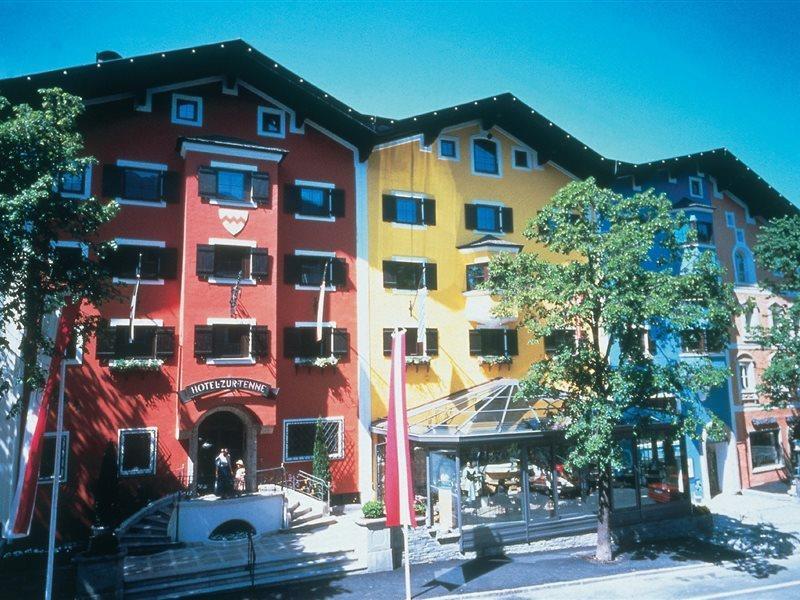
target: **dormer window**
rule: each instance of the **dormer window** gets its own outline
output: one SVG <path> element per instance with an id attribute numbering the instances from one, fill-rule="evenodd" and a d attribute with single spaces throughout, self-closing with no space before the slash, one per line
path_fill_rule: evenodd
<path id="1" fill-rule="evenodd" d="M 188 96 L 180 94 L 173 94 L 172 109 L 172 123 L 185 125 L 198 126 L 202 126 L 202 97 Z"/>
<path id="2" fill-rule="evenodd" d="M 281 138 L 285 137 L 284 123 L 285 123 L 284 113 L 282 110 L 265 107 L 259 107 L 258 112 L 258 127 L 257 129 L 258 135 L 269 137 L 276 137 Z"/>
<path id="3" fill-rule="evenodd" d="M 445 138 L 443 137 L 439 139 L 439 158 L 447 160 L 459 160 L 459 155 L 458 142 L 457 138 Z"/>
<path id="4" fill-rule="evenodd" d="M 532 170 L 532 159 L 531 154 L 528 150 L 521 148 L 514 148 L 512 154 L 512 163 L 514 168 L 522 170 Z"/>
<path id="5" fill-rule="evenodd" d="M 481 138 L 477 138 L 472 140 L 473 162 L 473 171 L 477 174 L 495 175 L 496 176 L 500 175 L 499 156 L 498 145 L 496 141 L 489 139 Z"/>

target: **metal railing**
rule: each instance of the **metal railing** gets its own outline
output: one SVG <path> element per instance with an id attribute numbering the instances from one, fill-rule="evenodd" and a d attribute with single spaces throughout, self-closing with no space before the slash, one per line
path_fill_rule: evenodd
<path id="1" fill-rule="evenodd" d="M 254 544 L 253 539 L 253 532 L 249 529 L 247 533 L 248 545 L 248 562 L 246 567 L 249 572 L 250 576 L 251 588 L 255 588 L 255 575 L 256 553 Z"/>
<path id="2" fill-rule="evenodd" d="M 290 475 L 291 486 L 294 490 L 313 497 L 323 502 L 330 508 L 331 486 L 329 482 L 306 472 L 302 470 L 298 470 L 298 472 Z"/>

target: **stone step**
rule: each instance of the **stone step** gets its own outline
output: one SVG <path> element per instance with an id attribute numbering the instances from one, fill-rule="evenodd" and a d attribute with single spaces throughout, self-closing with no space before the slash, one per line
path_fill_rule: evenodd
<path id="1" fill-rule="evenodd" d="M 154 532 L 166 535 L 168 527 L 166 523 L 150 523 L 143 521 L 142 522 L 132 525 L 128 530 L 125 535 L 133 534 Z"/>
<path id="2" fill-rule="evenodd" d="M 140 556 L 154 554 L 168 550 L 183 547 L 183 543 L 168 541 L 166 542 L 135 542 L 127 544 L 120 542 L 121 545 L 125 546 L 128 555 L 133 556 Z"/>
<path id="3" fill-rule="evenodd" d="M 236 565 L 210 571 L 205 569 L 191 573 L 177 574 L 166 577 L 125 581 L 125 598 L 178 598 L 220 591 L 247 588 L 254 582 L 256 586 L 264 586 L 304 580 L 331 577 L 362 568 L 351 552 L 336 552 L 317 555 L 311 558 L 293 557 L 280 560 L 256 563 L 252 578 L 249 570 L 245 564 Z"/>
<path id="4" fill-rule="evenodd" d="M 299 523 L 294 523 L 285 531 L 289 533 L 297 533 L 322 528 L 336 523 L 336 518 L 328 515 L 315 515 L 314 518 L 306 520 L 306 518 L 301 519 Z"/>
<path id="5" fill-rule="evenodd" d="M 291 521 L 294 522 L 300 518 L 312 512 L 313 508 L 309 506 L 305 506 L 297 509 L 291 512 Z"/>
<path id="6" fill-rule="evenodd" d="M 297 510 L 300 505 L 300 502 L 295 502 L 288 507 L 288 511 L 291 515 L 292 514 Z"/>

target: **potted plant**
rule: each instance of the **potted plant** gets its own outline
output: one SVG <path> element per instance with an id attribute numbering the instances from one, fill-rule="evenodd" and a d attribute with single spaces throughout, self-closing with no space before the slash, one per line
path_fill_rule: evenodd
<path id="1" fill-rule="evenodd" d="M 120 374 L 135 372 L 154 372 L 160 370 L 164 363 L 163 359 L 151 358 L 126 358 L 122 359 L 116 359 L 110 360 L 108 364 L 110 371 Z"/>

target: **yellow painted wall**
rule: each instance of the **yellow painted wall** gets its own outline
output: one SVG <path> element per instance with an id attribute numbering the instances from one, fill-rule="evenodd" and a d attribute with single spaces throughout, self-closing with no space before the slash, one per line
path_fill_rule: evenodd
<path id="1" fill-rule="evenodd" d="M 550 164 L 527 171 L 512 168 L 512 149 L 519 144 L 497 128 L 491 131 L 494 140 L 500 143 L 501 177 L 476 175 L 471 172 L 471 136 L 481 134 L 478 124 L 468 124 L 442 134 L 458 138 L 460 160 L 456 162 L 438 158 L 438 139 L 428 151 L 423 150 L 421 138 L 374 150 L 368 162 L 369 224 L 370 371 L 373 419 L 386 417 L 388 397 L 389 359 L 383 355 L 382 329 L 396 326 L 416 327 L 416 316 L 409 316 L 409 304 L 414 298 L 413 292 L 383 289 L 382 261 L 397 256 L 423 257 L 438 265 L 438 289 L 429 293 L 426 314 L 427 327 L 439 330 L 439 355 L 432 358 L 430 368 L 409 366 L 407 370 L 408 405 L 412 407 L 496 377 L 522 377 L 531 363 L 544 355 L 541 341 L 529 346 L 529 335 L 523 330 L 519 331 L 519 353 L 510 368 L 480 366 L 478 358 L 469 355 L 468 331 L 474 327 L 465 316 L 465 266 L 488 254 L 462 253 L 456 248 L 483 236 L 466 229 L 464 205 L 479 200 L 499 201 L 513 209 L 514 232 L 497 236 L 525 246 L 526 252 L 534 248 L 522 235 L 526 223 L 571 177 Z M 411 228 L 382 221 L 382 194 L 401 191 L 427 194 L 436 200 L 436 225 Z"/>

